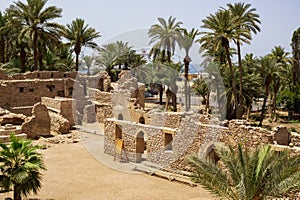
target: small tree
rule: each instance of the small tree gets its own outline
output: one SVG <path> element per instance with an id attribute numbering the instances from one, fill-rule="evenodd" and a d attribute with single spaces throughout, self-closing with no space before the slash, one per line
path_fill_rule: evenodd
<path id="1" fill-rule="evenodd" d="M 218 146 L 216 148 L 217 155 L 220 157 L 222 167 L 208 159 L 201 159 L 198 157 L 194 156 L 189 159 L 189 163 L 194 169 L 193 181 L 203 184 L 204 187 L 216 195 L 227 199 L 242 200 L 258 200 L 265 199 L 269 197 L 278 197 L 286 194 L 292 190 L 300 188 L 300 155 L 290 155 L 287 151 L 277 152 L 272 150 L 270 146 L 263 146 L 252 151 L 243 150 L 240 144 L 236 152 L 232 147 L 227 148 Z"/>
<path id="2" fill-rule="evenodd" d="M 37 193 L 41 186 L 41 178 L 42 176 L 41 171 L 46 169 L 44 164 L 42 158 L 41 154 L 37 152 L 39 146 L 32 145 L 31 141 L 23 140 L 19 139 L 11 132 L 10 138 L 11 142 L 9 145 L 0 143 L 1 150 L 0 151 L 0 167 L 1 173 L 0 177 L 1 185 L 5 191 L 9 191 L 13 187 L 14 196 L 14 200 L 22 200 L 21 196 L 27 196 L 30 192 Z"/>

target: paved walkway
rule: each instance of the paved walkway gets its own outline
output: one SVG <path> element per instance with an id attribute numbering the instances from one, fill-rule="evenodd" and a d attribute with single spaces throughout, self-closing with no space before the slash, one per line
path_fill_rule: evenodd
<path id="1" fill-rule="evenodd" d="M 109 167 L 120 171 L 134 173 L 140 173 L 132 170 L 133 166 L 132 163 L 123 163 L 118 161 L 114 161 L 114 157 L 110 155 L 104 153 L 104 129 L 102 125 L 98 123 L 93 123 L 89 124 L 85 124 L 81 126 L 77 126 L 78 131 L 81 138 L 81 142 L 92 156 L 94 157 L 103 164 Z"/>

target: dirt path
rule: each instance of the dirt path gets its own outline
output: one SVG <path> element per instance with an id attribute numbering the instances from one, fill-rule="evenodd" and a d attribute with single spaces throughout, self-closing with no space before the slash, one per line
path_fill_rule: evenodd
<path id="1" fill-rule="evenodd" d="M 56 145 L 46 150 L 41 150 L 44 155 L 45 163 L 48 169 L 44 175 L 42 189 L 34 196 L 30 196 L 30 199 L 53 200 L 81 200 L 85 199 L 90 200 L 113 199 L 143 199 L 156 200 L 168 199 L 172 200 L 176 199 L 180 200 L 187 199 L 214 199 L 208 192 L 199 186 L 193 187 L 155 177 L 140 173 L 128 173 L 115 170 L 104 165 L 93 157 L 92 157 L 81 143 L 75 144 L 66 144 Z M 4 199 L 12 194 L 0 194 L 0 199 Z"/>

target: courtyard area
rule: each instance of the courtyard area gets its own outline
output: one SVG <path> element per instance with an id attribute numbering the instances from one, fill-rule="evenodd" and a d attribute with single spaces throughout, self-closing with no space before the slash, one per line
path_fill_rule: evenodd
<path id="1" fill-rule="evenodd" d="M 102 136 L 98 134 L 81 133 L 81 142 L 72 144 L 58 144 L 42 151 L 47 169 L 44 173 L 41 190 L 35 195 L 28 196 L 28 199 L 35 200 L 78 200 L 87 199 L 91 200 L 108 199 L 128 199 L 132 200 L 136 199 L 167 200 L 172 200 L 176 199 L 181 200 L 188 199 L 198 200 L 205 199 L 215 199 L 205 190 L 201 186 L 193 187 L 177 182 L 173 182 L 153 176 L 129 170 L 129 164 L 116 162 L 114 168 L 109 167 L 113 162 L 113 158 L 101 153 L 96 157 L 92 155 L 102 151 L 101 144 Z M 8 193 L 0 194 L 0 199 L 4 199 L 12 196 L 12 192 Z"/>

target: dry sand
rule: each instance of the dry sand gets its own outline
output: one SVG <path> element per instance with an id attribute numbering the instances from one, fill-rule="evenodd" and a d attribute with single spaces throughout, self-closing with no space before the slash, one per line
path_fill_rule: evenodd
<path id="1" fill-rule="evenodd" d="M 141 173 L 129 173 L 115 170 L 104 165 L 92 156 L 80 142 L 76 144 L 64 144 L 56 145 L 48 149 L 42 151 L 46 165 L 48 170 L 44 172 L 42 189 L 37 194 L 29 196 L 29 199 L 42 200 L 89 200 L 114 199 L 128 199 L 132 200 L 137 199 L 155 199 L 159 200 L 168 199 L 172 200 L 176 199 L 180 200 L 189 199 L 197 200 L 204 199 L 214 199 L 208 192 L 199 186 L 195 187 L 191 187 L 187 185 L 175 182 L 171 182 L 167 180 Z M 5 199 L 13 194 L 0 194 L 0 199 Z"/>

